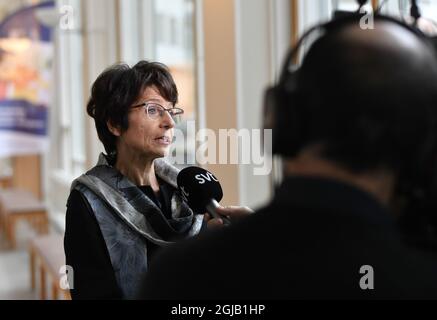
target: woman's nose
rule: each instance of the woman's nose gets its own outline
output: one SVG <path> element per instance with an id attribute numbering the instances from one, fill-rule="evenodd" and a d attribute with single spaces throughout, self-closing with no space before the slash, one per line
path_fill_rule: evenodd
<path id="1" fill-rule="evenodd" d="M 169 112 L 165 111 L 161 118 L 161 126 L 167 128 L 173 128 L 175 126 L 175 122 L 171 116 Z"/>

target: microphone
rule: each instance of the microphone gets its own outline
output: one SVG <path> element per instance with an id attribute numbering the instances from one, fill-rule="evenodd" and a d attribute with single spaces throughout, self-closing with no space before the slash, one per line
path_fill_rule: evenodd
<path id="1" fill-rule="evenodd" d="M 360 9 L 365 5 L 367 4 L 368 0 L 357 0 L 357 2 L 359 6 Z"/>
<path id="2" fill-rule="evenodd" d="M 208 212 L 213 218 L 219 218 L 223 220 L 224 225 L 229 225 L 231 221 L 227 218 L 218 214 L 216 209 L 219 207 L 219 203 L 223 197 L 223 192 L 220 184 L 217 178 L 210 172 L 199 167 L 189 167 L 180 171 L 177 177 L 177 182 L 178 188 L 183 198 L 188 204 L 190 208 L 197 212 Z"/>
<path id="3" fill-rule="evenodd" d="M 420 18 L 421 18 L 421 14 L 419 6 L 417 4 L 417 0 L 411 0 L 410 16 L 414 19 L 414 25 L 417 26 L 417 23 Z"/>
<path id="4" fill-rule="evenodd" d="M 362 9 L 368 2 L 368 0 L 356 0 L 358 6 L 359 6 L 357 10 L 355 11 L 336 10 L 333 15 L 334 19 L 334 20 L 339 19 L 346 18 L 351 16 L 355 16 L 364 17 L 366 14 L 366 12 L 363 12 Z"/>

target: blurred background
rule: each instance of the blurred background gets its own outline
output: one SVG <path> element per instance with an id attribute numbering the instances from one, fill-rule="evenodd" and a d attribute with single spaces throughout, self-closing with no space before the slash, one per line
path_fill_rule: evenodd
<path id="1" fill-rule="evenodd" d="M 208 128 L 218 133 L 218 129 L 260 129 L 264 88 L 275 82 L 286 51 L 308 27 L 331 18 L 336 10 L 357 11 L 357 1 L 353 0 L 69 0 L 42 1 L 36 0 L 0 0 L 0 299 L 69 299 L 63 271 L 63 238 L 66 204 L 71 182 L 94 165 L 103 147 L 97 137 L 93 122 L 86 114 L 85 108 L 92 83 L 105 68 L 117 62 L 125 62 L 131 65 L 142 59 L 157 61 L 167 64 L 175 78 L 180 94 L 180 105 L 186 110 L 185 121 L 178 127 L 187 134 L 185 141 L 176 141 L 176 149 L 183 152 L 186 160 L 195 158 L 196 147 L 201 141 L 193 144 L 195 131 L 188 129 L 187 121 L 194 121 L 196 130 Z M 274 183 L 281 179 L 279 160 L 275 158 L 271 174 L 255 176 L 252 170 L 261 165 L 210 164 L 206 165 L 220 180 L 224 190 L 223 204 L 244 205 L 257 209 L 271 197 Z M 373 0 L 364 7 L 368 13 L 381 6 L 381 12 L 410 21 L 410 0 Z M 431 35 L 437 34 L 437 0 L 419 0 L 422 16 L 418 26 Z"/>

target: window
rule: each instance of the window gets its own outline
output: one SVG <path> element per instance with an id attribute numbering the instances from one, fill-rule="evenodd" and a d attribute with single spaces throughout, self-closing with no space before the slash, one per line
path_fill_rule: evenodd
<path id="1" fill-rule="evenodd" d="M 62 230 L 65 218 L 57 213 L 65 213 L 65 207 L 71 183 L 74 179 L 85 171 L 86 152 L 85 131 L 85 111 L 83 91 L 84 82 L 83 74 L 84 70 L 83 55 L 83 37 L 81 31 L 81 19 L 80 15 L 82 0 L 58 0 L 56 13 L 60 12 L 61 6 L 66 5 L 73 9 L 73 19 L 74 23 L 72 29 L 61 29 L 58 25 L 54 26 L 56 31 L 55 74 L 56 96 L 50 117 L 50 150 L 46 160 L 45 179 L 48 203 L 51 217 L 58 227 Z"/>
<path id="2" fill-rule="evenodd" d="M 419 7 L 422 18 L 419 20 L 418 24 L 419 28 L 426 34 L 433 36 L 437 36 L 437 2 L 433 0 L 416 0 Z M 384 13 L 391 15 L 395 17 L 400 18 L 408 22 L 412 22 L 412 18 L 410 16 L 411 0 L 387 0 L 384 5 L 383 10 Z"/>
<path id="3" fill-rule="evenodd" d="M 74 17 L 74 28 L 71 30 L 64 30 L 58 29 L 59 52 L 57 58 L 57 75 L 60 88 L 59 94 L 60 100 L 57 104 L 52 119 L 53 124 L 52 127 L 53 151 L 56 156 L 56 163 L 55 167 L 58 173 L 70 178 L 77 176 L 83 172 L 85 168 L 85 138 L 84 134 L 85 130 L 85 110 L 83 94 L 83 57 L 82 36 L 80 30 L 80 20 L 81 0 L 59 0 L 58 6 L 67 5 L 73 7 Z"/>
<path id="4" fill-rule="evenodd" d="M 194 0 L 167 0 L 165 1 L 153 0 L 152 6 L 153 8 L 152 20 L 153 38 L 154 40 L 152 45 L 153 59 L 165 64 L 169 67 L 177 85 L 179 92 L 179 104 L 185 109 L 184 121 L 178 125 L 179 132 L 183 133 L 184 139 L 179 139 L 177 134 L 174 147 L 173 156 L 184 154 L 184 159 L 183 163 L 177 161 L 176 165 L 189 164 L 194 165 L 195 144 L 189 142 L 195 139 L 195 134 L 193 126 L 193 122 L 196 118 L 196 79 L 194 35 Z M 144 40 L 146 44 L 147 39 Z"/>
<path id="5" fill-rule="evenodd" d="M 124 0 L 119 2 L 120 28 L 120 60 L 132 65 L 141 60 L 157 61 L 166 64 L 170 69 L 179 91 L 179 104 L 185 109 L 184 122 L 177 126 L 181 135 L 176 134 L 176 140 L 173 146 L 173 160 L 178 164 L 194 164 L 195 144 L 191 143 L 195 137 L 194 121 L 197 117 L 196 111 L 198 107 L 197 102 L 197 91 L 196 64 L 194 32 L 195 28 L 195 0 Z"/>
<path id="6" fill-rule="evenodd" d="M 417 3 L 420 8 L 422 16 L 425 18 L 437 21 L 437 4 L 435 0 L 418 0 Z M 407 16 L 409 15 L 410 7 L 410 0 L 398 0 L 399 4 L 400 10 L 403 16 Z"/>

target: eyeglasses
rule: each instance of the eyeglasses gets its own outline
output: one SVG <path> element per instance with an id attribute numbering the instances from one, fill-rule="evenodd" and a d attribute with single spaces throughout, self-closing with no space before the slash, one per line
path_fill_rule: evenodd
<path id="1" fill-rule="evenodd" d="M 146 103 L 148 102 L 137 105 L 131 107 L 132 109 L 134 108 L 145 107 L 145 110 L 149 118 L 153 120 L 158 120 L 158 119 L 163 117 L 166 111 L 167 112 L 168 112 L 172 118 L 176 123 L 179 123 L 181 119 L 181 115 L 184 114 L 184 110 L 180 108 L 173 107 L 168 109 L 164 108 L 162 105 L 155 103 Z"/>

